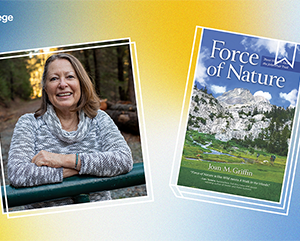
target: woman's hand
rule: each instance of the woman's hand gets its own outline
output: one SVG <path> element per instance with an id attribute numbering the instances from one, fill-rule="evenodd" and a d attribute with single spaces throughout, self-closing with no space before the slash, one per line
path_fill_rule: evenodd
<path id="1" fill-rule="evenodd" d="M 55 168 L 59 168 L 62 167 L 73 170 L 77 172 L 77 175 L 79 170 L 80 172 L 81 166 L 81 161 L 79 155 L 78 158 L 76 170 L 75 169 L 76 155 L 74 154 L 61 154 L 53 153 L 43 150 L 41 150 L 38 154 L 33 157 L 31 162 L 34 163 L 38 166 L 46 166 Z"/>
<path id="2" fill-rule="evenodd" d="M 61 154 L 52 153 L 44 150 L 41 150 L 38 154 L 33 157 L 31 162 L 36 164 L 38 166 L 46 166 L 50 167 L 57 168 L 63 167 L 63 155 Z"/>
<path id="3" fill-rule="evenodd" d="M 79 172 L 77 170 L 68 168 L 63 168 L 63 178 L 69 177 L 75 175 L 77 175 Z"/>

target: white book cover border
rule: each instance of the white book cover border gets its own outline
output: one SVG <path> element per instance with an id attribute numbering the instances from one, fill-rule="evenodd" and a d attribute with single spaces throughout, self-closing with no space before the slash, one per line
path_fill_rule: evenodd
<path id="1" fill-rule="evenodd" d="M 196 201 L 206 202 L 216 204 L 270 213 L 284 215 L 288 215 L 296 169 L 297 162 L 299 155 L 299 93 L 297 97 L 297 104 L 294 117 L 294 124 L 291 135 L 291 144 L 289 148 L 282 187 L 280 202 L 279 203 L 241 196 L 219 192 L 195 188 L 193 188 L 177 185 L 181 161 L 182 154 L 185 138 L 185 134 L 187 126 L 188 114 L 191 104 L 192 90 L 188 91 L 190 85 L 194 85 L 194 81 L 196 77 L 197 62 L 199 57 L 203 34 L 203 30 L 207 29 L 252 37 L 256 37 L 266 39 L 266 38 L 245 34 L 226 31 L 197 26 L 195 30 L 194 40 L 193 44 L 184 96 L 180 119 L 179 129 L 178 129 L 175 152 L 174 154 L 170 180 L 170 186 L 173 192 L 176 197 Z M 189 102 L 188 109 L 186 106 L 187 100 Z M 290 43 L 296 45 L 298 44 L 289 42 Z"/>

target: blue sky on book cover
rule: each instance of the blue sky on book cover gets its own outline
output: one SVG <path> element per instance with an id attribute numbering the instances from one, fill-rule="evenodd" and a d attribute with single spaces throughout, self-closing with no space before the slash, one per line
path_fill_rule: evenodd
<path id="1" fill-rule="evenodd" d="M 195 82 L 199 88 L 207 86 L 209 93 L 212 93 L 214 97 L 218 97 L 223 93 L 237 87 L 248 89 L 254 95 L 261 95 L 270 101 L 271 104 L 284 107 L 295 106 L 297 99 L 300 71 L 300 53 L 299 48 L 296 44 L 288 43 L 277 40 L 270 39 L 207 29 L 204 29 L 200 52 L 198 60 L 197 72 L 195 78 Z M 275 58 L 282 60 L 279 64 L 274 65 Z"/>

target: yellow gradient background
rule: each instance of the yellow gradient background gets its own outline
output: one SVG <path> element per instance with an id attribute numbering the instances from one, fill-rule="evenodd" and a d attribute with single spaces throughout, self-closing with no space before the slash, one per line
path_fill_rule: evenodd
<path id="1" fill-rule="evenodd" d="M 22 32 L 13 31 L 16 39 L 22 39 L 22 43 L 28 48 L 53 46 L 97 41 L 130 37 L 136 45 L 137 56 L 146 130 L 154 198 L 154 202 L 110 207 L 100 207 L 94 204 L 92 209 L 55 213 L 51 211 L 60 211 L 64 208 L 49 209 L 51 214 L 17 218 L 9 218 L 4 214 L 0 215 L 1 240 L 126 240 L 177 240 L 229 239 L 238 239 L 238 232 L 244 238 L 266 238 L 271 232 L 281 234 L 269 222 L 282 223 L 282 218 L 257 212 L 177 199 L 173 194 L 169 186 L 172 164 L 190 61 L 196 26 L 201 26 L 290 41 L 300 42 L 299 19 L 299 4 L 295 1 L 142 1 L 56 1 L 40 2 L 37 6 L 29 0 L 26 4 L 35 6 L 22 14 L 33 22 L 40 22 L 39 28 L 33 28 L 24 20 Z M 263 228 L 259 230 L 260 225 L 258 220 L 268 221 L 271 229 Z M 6 51 L 21 50 L 19 46 L 11 43 Z M 235 220 L 237 226 L 233 228 L 225 225 L 230 219 Z M 291 214 L 294 223 L 298 220 Z M 251 218 L 253 227 L 248 223 Z M 21 6 L 18 12 L 22 13 Z"/>

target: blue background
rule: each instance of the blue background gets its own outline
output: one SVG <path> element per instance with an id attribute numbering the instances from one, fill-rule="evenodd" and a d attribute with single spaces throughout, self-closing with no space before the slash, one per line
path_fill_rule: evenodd
<path id="1" fill-rule="evenodd" d="M 201 26 L 300 43 L 299 18 L 300 4 L 296 1 L 142 1 L 0 1 L 0 15 L 13 14 L 14 22 L 0 23 L 0 52 L 15 51 L 43 47 L 90 42 L 130 37 L 136 43 L 142 100 L 145 123 L 146 135 L 142 142 L 143 150 L 147 149 L 149 155 L 144 158 L 150 165 L 148 180 L 149 192 L 154 200 L 150 202 L 144 202 L 121 205 L 115 203 L 108 207 L 97 204 L 87 206 L 83 209 L 46 209 L 47 214 L 35 212 L 33 216 L 13 218 L 0 214 L 1 240 L 300 240 L 300 195 L 299 164 L 298 162 L 288 216 L 267 213 L 178 198 L 173 193 L 169 184 L 179 125 L 196 26 Z"/>

